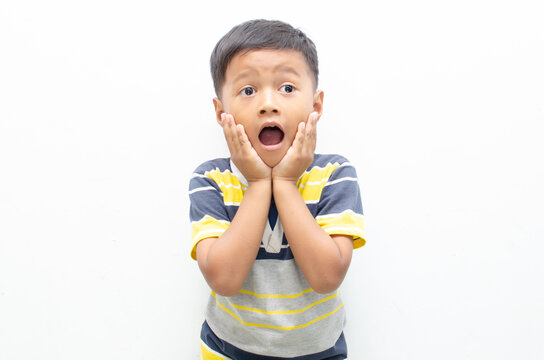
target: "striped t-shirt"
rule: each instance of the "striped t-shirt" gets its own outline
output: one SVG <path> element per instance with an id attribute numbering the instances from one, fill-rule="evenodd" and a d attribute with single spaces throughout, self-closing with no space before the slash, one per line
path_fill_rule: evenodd
<path id="1" fill-rule="evenodd" d="M 260 248 L 255 262 L 240 291 L 232 297 L 224 297 L 212 291 L 207 308 L 206 321 L 210 328 L 219 338 L 233 346 L 249 353 L 281 357 L 294 357 L 321 352 L 334 346 L 342 332 L 345 316 L 343 303 L 337 291 L 327 294 L 320 294 L 313 291 L 296 263 L 282 228 L 273 200 Z M 309 210 L 321 227 L 330 235 L 352 235 L 354 249 L 365 245 L 364 224 L 360 192 L 355 169 L 343 156 L 315 154 L 313 162 L 298 180 L 297 186 Z M 190 215 L 192 226 L 192 237 L 191 257 L 196 260 L 196 247 L 199 241 L 212 237 L 219 237 L 228 227 L 233 219 L 247 189 L 247 181 L 228 157 L 208 161 L 198 167 L 191 178 L 189 192 L 191 202 Z"/>

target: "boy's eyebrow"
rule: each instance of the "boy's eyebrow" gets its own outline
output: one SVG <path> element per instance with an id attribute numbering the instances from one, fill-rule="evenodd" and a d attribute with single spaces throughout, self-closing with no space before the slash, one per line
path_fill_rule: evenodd
<path id="1" fill-rule="evenodd" d="M 278 65 L 274 70 L 277 72 L 291 73 L 295 75 L 300 77 L 300 74 L 296 69 L 289 65 Z"/>
<path id="2" fill-rule="evenodd" d="M 247 69 L 240 72 L 232 79 L 232 82 L 236 82 L 244 78 L 249 76 L 253 73 L 255 73 L 255 70 L 251 69 Z"/>
<path id="3" fill-rule="evenodd" d="M 301 76 L 299 72 L 293 66 L 281 64 L 273 68 L 274 73 L 275 72 L 286 73 L 290 73 L 298 77 L 300 77 Z M 250 76 L 255 73 L 257 73 L 257 71 L 253 69 L 249 68 L 251 69 L 246 69 L 238 73 L 232 80 L 232 82 L 236 82 Z"/>

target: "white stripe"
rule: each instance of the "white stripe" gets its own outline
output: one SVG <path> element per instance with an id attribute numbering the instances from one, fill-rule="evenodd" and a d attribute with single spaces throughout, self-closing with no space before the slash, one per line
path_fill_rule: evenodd
<path id="1" fill-rule="evenodd" d="M 229 206 L 240 206 L 241 203 L 239 202 L 224 202 L 224 205 Z"/>
<path id="2" fill-rule="evenodd" d="M 289 244 L 285 245 L 281 245 L 281 247 L 282 249 L 290 247 L 289 246 Z M 264 244 L 261 244 L 260 246 L 261 248 L 265 248 Z"/>
<path id="3" fill-rule="evenodd" d="M 342 178 L 329 182 L 328 183 L 324 185 L 324 187 L 341 182 L 346 181 L 357 181 L 357 178 L 353 177 L 345 177 L 343 178 Z"/>
<path id="4" fill-rule="evenodd" d="M 317 165 L 311 168 L 310 171 L 313 169 L 317 168 L 318 169 L 324 169 L 330 166 L 338 165 L 338 167 L 352 166 L 353 165 L 349 162 L 345 162 L 341 164 L 337 163 L 339 162 L 332 163 L 328 162 L 325 166 L 322 167 L 318 166 Z M 309 171 L 304 171 L 307 172 Z"/>
<path id="5" fill-rule="evenodd" d="M 312 186 L 319 185 L 324 182 L 328 181 L 328 178 L 325 178 L 319 181 L 307 182 L 304 184 L 302 185 L 301 183 L 301 187 L 308 186 Z"/>
<path id="6" fill-rule="evenodd" d="M 331 163 L 330 162 L 325 165 L 326 166 L 321 167 L 316 165 L 317 166 L 314 166 L 308 170 L 304 171 L 302 175 L 298 178 L 300 179 L 306 174 L 310 173 L 313 169 L 324 169 L 330 166 L 338 165 L 337 169 L 335 171 L 340 167 L 353 166 L 350 162 L 345 162 L 341 164 L 337 163 L 339 162 Z"/>
<path id="7" fill-rule="evenodd" d="M 218 231 L 221 231 L 222 234 L 225 230 L 226 229 L 211 229 L 213 230 L 208 230 L 197 233 L 194 237 L 194 239 L 202 238 L 206 238 L 208 234 L 212 234 L 216 235 Z"/>
<path id="8" fill-rule="evenodd" d="M 217 189 L 211 186 L 205 186 L 207 187 L 202 187 L 196 188 L 190 191 L 189 190 L 189 195 L 190 195 L 196 192 L 210 190 L 217 190 Z"/>
<path id="9" fill-rule="evenodd" d="M 315 218 L 316 220 L 321 219 L 332 217 L 337 217 L 343 215 L 347 213 L 354 215 L 358 217 L 363 217 L 363 215 L 358 213 L 357 213 L 350 209 L 348 209 L 340 213 L 328 214 L 318 216 Z"/>
<path id="10" fill-rule="evenodd" d="M 216 183 L 219 187 L 224 186 L 226 188 L 233 188 L 238 189 L 242 188 L 241 185 L 226 184 L 222 182 L 218 183 L 216 181 Z M 192 176 L 194 177 L 209 178 L 207 177 L 202 175 L 196 174 L 194 174 L 199 176 Z M 246 188 L 245 186 L 244 188 Z"/>
<path id="11" fill-rule="evenodd" d="M 221 172 L 219 173 L 223 175 L 227 173 L 228 173 L 232 175 L 234 174 L 228 169 L 223 170 L 225 171 L 220 171 L 220 170 L 217 166 L 215 169 L 207 171 L 203 174 L 206 176 L 210 173 L 217 172 Z"/>
<path id="12" fill-rule="evenodd" d="M 209 170 L 204 172 L 204 174 L 194 173 L 192 174 L 192 178 L 196 177 L 200 177 L 207 178 L 208 176 L 208 174 L 218 172 L 223 175 L 227 173 L 234 175 L 229 169 L 224 169 L 226 170 L 222 171 L 217 167 L 215 169 Z"/>
<path id="13" fill-rule="evenodd" d="M 222 181 L 221 183 L 217 183 L 217 185 L 221 187 L 222 186 L 227 187 L 225 188 L 230 188 L 241 189 L 241 185 L 236 185 L 238 186 L 231 184 L 224 184 Z"/>
<path id="14" fill-rule="evenodd" d="M 346 162 L 341 164 L 340 163 L 339 167 L 352 166 L 353 168 L 353 166 L 350 162 Z"/>
<path id="15" fill-rule="evenodd" d="M 345 177 L 327 183 L 323 186 L 329 186 L 327 185 L 335 184 L 339 182 L 346 181 L 357 181 L 358 179 L 354 177 Z M 330 179 L 329 178 L 325 178 L 319 181 L 307 182 L 303 185 L 301 183 L 300 187 L 308 186 L 312 186 L 319 185 L 324 182 L 326 182 Z"/>
<path id="16" fill-rule="evenodd" d="M 319 200 L 307 200 L 306 199 L 305 204 L 315 204 L 319 202 L 321 200 L 317 199 Z"/>
<path id="17" fill-rule="evenodd" d="M 216 219 L 209 215 L 204 215 L 201 219 L 196 221 L 192 221 L 191 224 L 199 223 L 203 221 L 204 219 L 208 218 L 214 220 L 214 221 L 226 224 L 230 224 L 230 222 L 229 221 L 221 220 Z"/>
<path id="18" fill-rule="evenodd" d="M 352 227 L 335 227 L 333 228 L 327 228 L 323 229 L 328 233 L 335 232 L 352 232 L 363 237 L 364 233 L 360 228 Z"/>

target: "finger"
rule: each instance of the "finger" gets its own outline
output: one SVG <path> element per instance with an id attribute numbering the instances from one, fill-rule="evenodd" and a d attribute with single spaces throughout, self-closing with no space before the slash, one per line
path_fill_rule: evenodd
<path id="1" fill-rule="evenodd" d="M 306 128 L 307 129 L 306 132 L 307 136 L 311 136 L 315 135 L 315 131 L 317 122 L 317 113 L 315 112 L 313 112 L 309 114 Z"/>
<path id="2" fill-rule="evenodd" d="M 230 142 L 232 141 L 231 137 L 227 124 L 226 118 L 226 114 L 224 113 L 221 114 L 220 124 L 222 128 L 224 135 L 228 145 L 229 145 L 230 148 Z"/>
<path id="3" fill-rule="evenodd" d="M 308 150 L 312 152 L 315 150 L 316 142 L 316 132 L 317 126 L 318 116 L 317 112 L 313 112 L 309 115 L 308 124 L 306 128 L 306 139 L 305 144 Z"/>
<path id="4" fill-rule="evenodd" d="M 302 150 L 304 145 L 306 134 L 306 125 L 304 122 L 300 122 L 298 126 L 296 135 L 292 145 L 293 149 L 297 151 L 298 152 Z"/>
<path id="5" fill-rule="evenodd" d="M 231 138 L 233 149 L 234 151 L 239 152 L 240 152 L 240 141 L 238 133 L 237 126 L 232 115 L 228 113 L 225 117 L 227 123 L 229 134 Z"/>
<path id="6" fill-rule="evenodd" d="M 236 126 L 237 138 L 241 147 L 242 151 L 246 151 L 251 150 L 252 147 L 244 128 L 242 124 L 237 124 Z"/>
<path id="7" fill-rule="evenodd" d="M 234 155 L 239 152 L 239 142 L 237 138 L 234 122 L 232 115 L 228 114 L 222 114 L 222 124 L 224 133 L 230 153 Z"/>
<path id="8" fill-rule="evenodd" d="M 221 124 L 224 134 L 225 138 L 230 149 L 232 145 L 233 139 L 229 126 L 227 118 L 225 113 L 224 113 L 222 114 L 221 115 Z"/>

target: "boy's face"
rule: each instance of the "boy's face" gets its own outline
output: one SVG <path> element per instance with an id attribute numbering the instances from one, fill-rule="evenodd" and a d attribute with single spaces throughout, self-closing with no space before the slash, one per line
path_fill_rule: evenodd
<path id="1" fill-rule="evenodd" d="M 219 123 L 223 112 L 233 115 L 235 122 L 243 125 L 246 133 L 253 147 L 261 158 L 269 167 L 273 167 L 279 163 L 286 153 L 294 140 L 299 122 L 307 122 L 310 113 L 316 111 L 320 117 L 322 112 L 323 91 L 314 91 L 313 75 L 303 56 L 299 51 L 285 50 L 258 49 L 239 53 L 233 57 L 227 68 L 221 95 L 221 99 L 215 98 L 214 102 L 217 119 Z"/>

